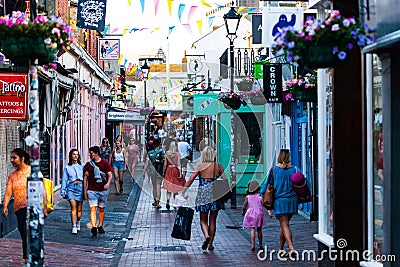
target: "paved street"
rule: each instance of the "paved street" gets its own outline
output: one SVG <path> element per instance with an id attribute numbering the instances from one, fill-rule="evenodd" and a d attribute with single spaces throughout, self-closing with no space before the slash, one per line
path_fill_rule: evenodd
<path id="1" fill-rule="evenodd" d="M 199 224 L 199 214 L 195 213 L 192 226 L 192 237 L 190 241 L 186 241 L 174 239 L 170 236 L 175 216 L 175 210 L 167 211 L 164 204 L 161 210 L 157 210 L 152 206 L 151 183 L 147 180 L 138 179 L 138 183 L 130 182 L 130 173 L 125 173 L 125 193 L 121 196 L 115 196 L 112 188 L 106 212 L 104 225 L 106 233 L 93 238 L 90 233 L 89 228 L 83 227 L 81 232 L 75 236 L 70 234 L 69 204 L 64 200 L 60 200 L 57 204 L 55 209 L 46 220 L 45 231 L 45 266 L 218 266 L 318 266 L 313 262 L 282 262 L 275 258 L 261 261 L 257 258 L 257 252 L 250 252 L 249 230 L 240 228 L 242 222 L 241 207 L 243 200 L 243 196 L 238 197 L 238 209 L 229 209 L 229 202 L 225 211 L 220 212 L 217 223 L 217 232 L 214 245 L 215 251 L 202 251 L 201 246 L 203 239 Z M 292 226 L 294 245 L 299 250 L 317 250 L 317 242 L 312 238 L 312 234 L 317 232 L 317 223 L 311 223 L 301 215 L 296 215 L 292 221 Z M 16 230 L 0 240 L 0 266 L 22 266 L 21 251 L 21 241 Z M 277 249 L 278 243 L 279 226 L 277 220 L 267 218 L 267 226 L 263 228 L 264 244 L 268 245 L 268 250 Z M 89 222 L 88 206 L 85 202 L 83 209 L 82 227 Z M 193 201 L 197 187 L 195 182 L 189 192 L 189 203 Z M 141 174 L 142 166 L 137 166 L 136 175 Z M 165 190 L 161 192 L 165 200 Z"/>

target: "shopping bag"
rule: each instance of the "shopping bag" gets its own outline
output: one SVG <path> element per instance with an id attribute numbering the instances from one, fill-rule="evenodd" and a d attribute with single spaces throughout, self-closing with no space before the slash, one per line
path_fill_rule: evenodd
<path id="1" fill-rule="evenodd" d="M 45 178 L 43 178 L 43 180 L 46 196 L 47 194 L 47 212 L 49 213 L 54 210 L 54 183 L 52 180 Z"/>
<path id="2" fill-rule="evenodd" d="M 186 240 L 190 240 L 191 236 L 191 226 L 193 218 L 194 212 L 193 208 L 187 207 L 179 207 L 177 212 L 176 215 L 172 233 L 171 232 L 171 237 L 178 239 Z"/>

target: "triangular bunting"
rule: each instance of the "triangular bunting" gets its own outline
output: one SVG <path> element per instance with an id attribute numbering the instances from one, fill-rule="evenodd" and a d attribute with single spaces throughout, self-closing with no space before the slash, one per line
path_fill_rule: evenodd
<path id="1" fill-rule="evenodd" d="M 180 4 L 178 8 L 178 16 L 180 23 L 181 21 L 181 17 L 186 5 L 184 4 Z"/>

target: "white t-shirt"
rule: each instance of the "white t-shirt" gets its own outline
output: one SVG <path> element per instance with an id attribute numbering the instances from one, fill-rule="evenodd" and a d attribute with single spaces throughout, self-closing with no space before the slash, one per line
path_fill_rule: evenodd
<path id="1" fill-rule="evenodd" d="M 190 145 L 186 142 L 184 141 L 180 141 L 178 144 L 178 148 L 180 155 L 181 158 L 185 158 L 185 157 L 189 156 L 189 150 L 191 150 L 191 149 Z"/>

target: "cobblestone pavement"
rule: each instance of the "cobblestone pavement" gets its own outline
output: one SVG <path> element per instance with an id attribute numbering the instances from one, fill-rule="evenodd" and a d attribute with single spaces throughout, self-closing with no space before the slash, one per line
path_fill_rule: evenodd
<path id="1" fill-rule="evenodd" d="M 202 251 L 201 246 L 204 239 L 199 224 L 199 214 L 195 212 L 192 225 L 192 236 L 190 241 L 186 241 L 174 239 L 170 236 L 175 218 L 175 211 L 172 207 L 169 212 L 165 207 L 165 203 L 162 204 L 162 209 L 158 210 L 152 206 L 151 185 L 149 180 L 137 179 L 138 183 L 132 183 L 128 171 L 125 175 L 125 194 L 115 197 L 113 185 L 111 190 L 104 223 L 106 233 L 93 238 L 90 233 L 90 225 L 86 225 L 89 221 L 89 208 L 87 203 L 83 204 L 82 231 L 76 236 L 70 234 L 69 206 L 66 200 L 61 200 L 56 204 L 55 209 L 45 221 L 45 266 L 201 266 L 318 266 L 315 262 L 280 261 L 274 256 L 271 261 L 269 253 L 266 260 L 259 260 L 256 252 L 250 252 L 249 229 L 241 229 L 242 220 L 241 207 L 245 196 L 238 196 L 238 209 L 230 209 L 229 202 L 226 206 L 226 210 L 220 212 L 218 216 L 214 251 Z M 300 251 L 317 249 L 317 241 L 311 237 L 317 230 L 317 223 L 309 222 L 304 216 L 298 215 L 293 217 L 291 225 L 295 247 Z M 15 230 L 0 240 L 0 266 L 22 266 L 22 253 L 19 233 Z M 266 218 L 267 224 L 263 229 L 264 244 L 268 246 L 268 251 L 277 249 L 279 240 L 279 222 L 275 219 Z M 197 187 L 196 180 L 189 191 L 189 205 L 193 204 Z M 142 164 L 136 169 L 136 176 L 142 173 Z M 162 190 L 162 202 L 165 200 L 165 190 Z"/>

